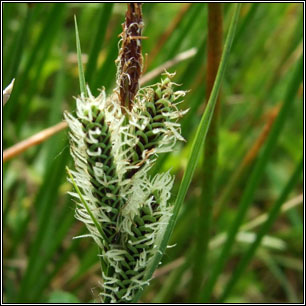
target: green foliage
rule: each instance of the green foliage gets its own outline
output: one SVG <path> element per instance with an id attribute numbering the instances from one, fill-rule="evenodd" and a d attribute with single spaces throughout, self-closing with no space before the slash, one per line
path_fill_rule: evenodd
<path id="1" fill-rule="evenodd" d="M 241 8 L 236 34 L 228 60 L 221 91 L 219 155 L 216 173 L 214 198 L 217 203 L 229 186 L 233 189 L 216 216 L 214 206 L 210 232 L 214 233 L 208 244 L 207 271 L 203 271 L 204 283 L 201 301 L 215 302 L 223 298 L 225 302 L 271 303 L 302 302 L 302 257 L 303 221 L 301 205 L 297 205 L 280 215 L 279 209 L 286 197 L 293 198 L 302 193 L 301 179 L 288 180 L 299 164 L 303 149 L 302 63 L 300 59 L 303 48 L 303 3 L 244 3 Z M 95 96 L 103 85 L 111 92 L 115 83 L 116 66 L 114 62 L 118 55 L 118 40 L 126 8 L 126 4 L 74 3 L 3 3 L 3 88 L 15 77 L 15 86 L 11 96 L 3 111 L 3 145 L 4 149 L 62 120 L 64 110 L 74 111 L 74 99 L 80 92 L 78 57 L 84 66 L 83 93 L 86 79 Z M 3 174 L 4 273 L 4 302 L 91 302 L 99 293 L 100 267 L 97 263 L 97 248 L 90 239 L 71 239 L 87 233 L 82 224 L 74 219 L 75 203 L 65 194 L 72 189 L 66 178 L 65 166 L 73 164 L 69 155 L 67 131 L 62 131 L 41 144 L 31 148 L 4 165 Z M 168 242 L 177 246 L 166 250 L 155 278 L 142 294 L 141 302 L 192 302 L 188 290 L 195 243 L 198 243 L 195 226 L 198 215 L 197 205 L 202 189 L 201 168 L 204 162 L 196 156 L 203 148 L 207 117 L 203 111 L 205 88 L 207 4 L 194 2 L 146 70 L 149 71 L 183 51 L 194 47 L 198 49 L 195 56 L 179 63 L 167 70 L 177 73 L 173 81 L 182 85 L 179 89 L 190 90 L 181 108 L 190 110 L 182 120 L 182 134 L 187 142 L 176 145 L 174 153 L 161 155 L 151 174 L 171 168 L 176 177 L 171 201 L 176 208 L 171 227 L 163 244 L 164 249 Z M 166 30 L 174 21 L 183 4 L 144 3 L 144 26 L 143 54 L 150 53 Z M 234 184 L 230 185 L 233 177 L 261 133 L 275 108 L 280 110 L 262 147 Z M 268 214 L 267 222 L 252 230 L 258 239 L 241 242 L 236 238 L 245 223 L 264 213 Z M 282 251 L 266 247 L 261 240 L 267 234 L 282 241 L 285 247 Z M 228 32 L 235 5 L 224 3 L 224 38 Z M 227 238 L 217 249 L 212 242 L 225 232 Z M 77 49 L 74 20 L 77 16 L 79 37 Z M 142 138 L 141 144 L 146 145 L 146 138 Z M 136 153 L 134 163 L 141 157 Z"/>

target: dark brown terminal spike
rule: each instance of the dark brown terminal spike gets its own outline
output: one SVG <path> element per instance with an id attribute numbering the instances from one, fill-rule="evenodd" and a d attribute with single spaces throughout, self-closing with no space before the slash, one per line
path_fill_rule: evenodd
<path id="1" fill-rule="evenodd" d="M 142 3 L 130 3 L 129 2 L 124 25 L 123 23 L 123 32 L 121 33 L 122 43 L 119 53 L 119 93 L 120 102 L 123 108 L 132 109 L 132 101 L 139 89 L 139 81 L 142 71 L 142 55 L 141 44 L 143 23 L 142 18 Z"/>

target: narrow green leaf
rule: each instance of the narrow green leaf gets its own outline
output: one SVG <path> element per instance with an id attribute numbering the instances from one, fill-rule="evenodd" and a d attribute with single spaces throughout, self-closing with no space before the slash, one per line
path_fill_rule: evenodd
<path id="1" fill-rule="evenodd" d="M 192 275 L 190 283 L 190 293 L 191 299 L 197 302 L 202 289 L 204 276 L 206 271 L 208 247 L 211 232 L 213 216 L 214 199 L 216 188 L 216 176 L 218 168 L 219 134 L 219 122 L 221 102 L 218 98 L 209 129 L 207 133 L 203 155 L 204 161 L 201 171 L 203 178 L 201 196 L 197 202 L 199 213 L 195 221 L 197 228 L 195 237 L 196 245 L 194 255 L 192 271 Z M 216 71 L 218 67 L 223 45 L 223 3 L 208 3 L 208 27 L 207 46 L 208 50 L 207 55 L 206 82 L 207 99 L 209 97 Z"/>
<path id="2" fill-rule="evenodd" d="M 241 37 L 252 24 L 253 21 L 255 16 L 256 16 L 257 10 L 261 7 L 256 3 L 251 3 L 248 11 L 244 18 L 242 20 L 239 26 L 238 25 L 237 32 L 235 38 L 233 42 L 233 52 L 236 46 L 236 41 L 239 41 Z"/>
<path id="3" fill-rule="evenodd" d="M 58 33 L 64 20 L 64 16 L 66 4 L 56 7 L 56 13 L 54 19 L 52 22 L 52 26 L 47 35 L 41 46 L 39 46 L 40 50 L 38 57 L 36 66 L 33 70 L 34 77 L 30 79 L 30 84 L 27 88 L 27 94 L 22 107 L 22 112 L 17 112 L 18 116 L 17 122 L 16 129 L 17 134 L 20 134 L 24 125 L 24 124 L 28 117 L 35 95 L 37 95 L 39 86 L 41 79 L 43 69 L 48 61 L 50 53 L 52 49 L 51 46 L 57 41 L 58 37 Z M 16 84 L 18 83 L 16 79 Z"/>
<path id="4" fill-rule="evenodd" d="M 190 8 L 185 14 L 182 21 L 176 26 L 178 27 L 174 30 L 181 34 L 175 35 L 172 33 L 163 47 L 162 50 L 167 50 L 167 52 L 160 52 L 150 65 L 151 68 L 161 63 L 174 57 L 180 50 L 182 45 L 186 40 L 190 40 L 190 38 L 193 33 L 192 29 L 197 23 L 202 22 L 202 18 L 198 18 L 203 11 L 206 15 L 206 7 L 200 4 L 194 3 Z"/>
<path id="5" fill-rule="evenodd" d="M 287 303 L 290 304 L 302 304 L 302 298 L 299 298 L 298 293 L 295 287 L 292 283 L 290 278 L 288 278 L 287 271 L 282 268 L 274 259 L 274 254 L 272 254 L 266 251 L 267 250 L 262 250 L 258 257 L 266 266 L 272 275 L 275 280 L 275 282 L 279 284 L 281 289 L 285 294 L 287 299 Z"/>
<path id="6" fill-rule="evenodd" d="M 37 279 L 42 280 L 41 276 L 46 274 L 50 267 L 50 263 L 54 261 L 54 257 L 58 251 L 65 237 L 71 228 L 75 219 L 73 215 L 69 206 L 70 199 L 63 204 L 66 206 L 63 213 L 59 217 L 58 224 L 54 225 L 54 222 L 51 222 L 47 232 L 44 239 L 45 245 L 41 246 L 44 250 L 44 254 L 35 264 L 32 268 L 31 273 L 31 278 L 32 286 L 30 292 L 32 302 L 33 301 L 37 301 L 38 297 L 35 296 L 37 291 L 40 301 L 43 294 L 42 290 L 39 290 L 40 286 L 37 285 Z M 55 221 L 54 219 L 50 221 Z"/>
<path id="7" fill-rule="evenodd" d="M 36 283 L 36 284 L 32 290 L 32 292 L 33 300 L 37 301 L 41 296 L 41 294 L 59 272 L 64 265 L 65 264 L 66 264 L 68 260 L 71 255 L 77 253 L 81 240 L 82 239 L 74 239 L 71 243 L 67 249 L 65 249 L 58 259 L 58 260 L 53 268 L 49 273 L 49 271 L 40 277 L 40 282 Z M 80 235 L 85 234 L 85 231 L 82 227 L 81 231 L 79 231 L 77 235 Z"/>
<path id="8" fill-rule="evenodd" d="M 78 64 L 79 75 L 80 91 L 82 94 L 83 92 L 86 98 L 88 95 L 86 87 L 86 85 L 84 73 L 82 61 L 82 55 L 80 43 L 79 34 L 78 29 L 76 16 L 74 16 L 75 25 L 76 43 L 77 52 Z"/>

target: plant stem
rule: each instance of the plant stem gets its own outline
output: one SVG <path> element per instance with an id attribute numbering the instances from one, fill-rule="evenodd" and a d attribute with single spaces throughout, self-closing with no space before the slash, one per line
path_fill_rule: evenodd
<path id="1" fill-rule="evenodd" d="M 62 122 L 43 130 L 36 134 L 22 141 L 3 151 L 3 163 L 17 156 L 31 147 L 35 146 L 43 142 L 48 139 L 55 134 L 61 131 L 67 127 L 67 123 L 65 122 Z"/>
<path id="2" fill-rule="evenodd" d="M 207 135 L 204 152 L 204 162 L 202 171 L 204 180 L 202 187 L 202 192 L 201 199 L 198 204 L 198 218 L 196 244 L 192 277 L 191 282 L 191 297 L 193 301 L 197 301 L 199 293 L 201 291 L 205 270 L 206 258 L 210 233 L 212 214 L 213 201 L 215 188 L 215 175 L 217 166 L 218 144 L 218 124 L 220 104 L 220 93 L 215 104 L 216 105 Z M 206 93 L 206 101 L 208 101 L 212 90 L 217 73 L 222 53 L 223 39 L 223 7 L 222 3 L 208 3 L 208 27 L 207 50 Z"/>

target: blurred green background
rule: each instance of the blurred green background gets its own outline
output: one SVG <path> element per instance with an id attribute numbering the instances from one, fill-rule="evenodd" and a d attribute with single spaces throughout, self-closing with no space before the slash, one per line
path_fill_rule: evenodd
<path id="1" fill-rule="evenodd" d="M 101 276 L 95 244 L 89 239 L 71 239 L 85 232 L 84 225 L 74 219 L 74 203 L 67 193 L 72 188 L 66 179 L 65 165 L 72 165 L 68 144 L 67 131 L 63 130 L 41 144 L 29 149 L 3 165 L 3 258 L 4 302 L 89 302 L 95 299 L 100 289 Z M 127 4 L 3 3 L 3 87 L 7 86 L 13 78 L 17 79 L 10 99 L 3 109 L 3 145 L 5 149 L 63 120 L 63 110 L 74 110 L 74 97 L 79 94 L 79 86 L 73 15 L 77 16 L 86 80 L 94 94 L 104 85 L 109 93 L 115 86 L 116 67 L 114 62 L 118 54 L 118 43 Z M 283 101 L 296 64 L 303 53 L 303 3 L 258 4 L 246 3 L 242 7 L 238 26 L 222 88 L 219 127 L 218 166 L 215 171 L 213 218 L 206 269 L 202 274 L 207 278 L 223 244 L 222 235 L 227 232 L 237 213 L 237 206 L 243 194 L 255 162 L 259 158 L 277 112 Z M 176 73 L 174 80 L 182 89 L 190 90 L 181 108 L 191 108 L 182 121 L 182 133 L 188 142 L 177 145 L 174 153 L 162 156 L 152 172 L 171 169 L 176 178 L 173 194 L 174 199 L 186 165 L 195 131 L 202 116 L 205 99 L 205 86 L 207 27 L 207 3 L 145 3 L 143 7 L 144 29 L 143 51 L 146 73 L 182 53 L 196 47 L 196 53 L 167 70 Z M 303 240 L 302 177 L 294 186 L 287 200 L 294 199 L 279 216 L 225 302 L 289 303 L 303 301 Z M 199 208 L 206 197 L 202 193 L 203 179 L 201 169 L 203 162 L 201 158 L 171 239 L 176 246 L 167 250 L 156 276 L 141 298 L 141 302 L 193 302 L 190 286 L 193 276 L 194 246 L 201 242 L 196 232 L 196 221 L 199 217 Z M 292 96 L 290 113 L 266 166 L 243 224 L 250 222 L 270 209 L 283 190 L 302 156 L 303 150 L 303 85 Z M 238 262 L 254 239 L 258 226 L 251 226 L 248 231 L 239 234 L 230 257 L 213 289 L 213 301 L 218 299 Z M 225 38 L 233 11 L 233 4 L 223 4 Z M 261 136 L 262 140 L 257 149 L 254 145 Z M 150 80 L 148 84 L 157 82 L 158 78 Z"/>

